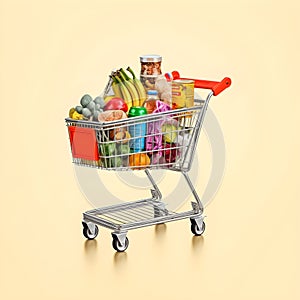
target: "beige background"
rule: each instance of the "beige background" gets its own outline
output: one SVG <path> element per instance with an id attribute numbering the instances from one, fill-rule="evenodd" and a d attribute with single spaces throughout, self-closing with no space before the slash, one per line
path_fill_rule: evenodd
<path id="1" fill-rule="evenodd" d="M 282 299 L 299 300 L 300 261 L 299 194 L 299 95 L 299 1 L 189 1 L 135 1 L 131 0 L 97 1 L 6 1 L 0 0 L 0 53 L 1 137 L 0 158 L 1 162 L 0 299 L 130 299 Z M 102 229 L 97 241 L 86 242 L 81 233 L 81 213 L 91 208 L 81 192 L 75 178 L 64 121 L 70 107 L 76 105 L 84 92 L 95 96 L 101 93 L 112 68 L 130 65 L 139 72 L 139 54 L 156 53 L 163 55 L 163 71 L 179 70 L 185 76 L 209 79 L 219 79 L 229 75 L 233 81 L 232 87 L 211 102 L 211 106 L 221 124 L 225 139 L 227 152 L 226 173 L 221 187 L 213 202 L 206 209 L 207 229 L 204 237 L 193 238 L 187 220 L 129 232 L 130 245 L 126 254 L 115 254 L 111 246 L 110 230 Z M 206 139 L 201 137 L 204 149 L 209 149 Z M 204 164 L 204 170 L 210 167 L 208 159 Z M 202 187 L 201 179 L 196 187 Z"/>

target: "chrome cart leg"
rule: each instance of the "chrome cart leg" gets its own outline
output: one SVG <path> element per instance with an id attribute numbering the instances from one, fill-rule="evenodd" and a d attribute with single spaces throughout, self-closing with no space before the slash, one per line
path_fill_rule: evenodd
<path id="1" fill-rule="evenodd" d="M 168 211 L 169 210 L 165 209 L 165 204 L 163 202 L 159 202 L 154 204 L 154 217 L 157 217 L 164 216 L 168 215 Z"/>
<path id="2" fill-rule="evenodd" d="M 152 197 L 153 200 L 160 200 L 162 199 L 162 195 L 158 187 L 148 169 L 145 169 L 145 172 L 152 185 L 154 189 L 151 189 Z M 168 215 L 168 211 L 165 209 L 165 205 L 163 202 L 159 202 L 154 205 L 154 218 L 166 215 Z M 164 223 L 159 223 L 162 224 Z"/>
<path id="3" fill-rule="evenodd" d="M 82 223 L 83 227 L 83 234 L 87 239 L 91 240 L 97 237 L 99 230 L 97 225 L 91 222 L 87 222 L 83 221 Z"/>
<path id="4" fill-rule="evenodd" d="M 162 199 L 162 195 L 158 187 L 153 178 L 148 169 L 145 169 L 145 172 L 152 185 L 154 189 L 151 189 L 152 196 L 154 200 L 160 200 Z"/>
<path id="5" fill-rule="evenodd" d="M 203 213 L 204 209 L 203 205 L 195 189 L 187 173 L 186 172 L 182 172 L 192 192 L 194 197 L 197 202 L 192 202 L 192 207 L 195 212 L 196 215 L 197 213 L 197 216 L 193 217 L 190 218 L 191 224 L 191 230 L 194 235 L 199 236 L 203 234 L 205 230 L 205 226 Z"/>
<path id="6" fill-rule="evenodd" d="M 182 172 L 192 192 L 194 197 L 197 202 L 198 203 L 193 203 L 193 208 L 194 210 L 198 210 L 200 214 L 202 214 L 204 209 L 203 206 L 203 205 L 193 185 L 187 173 L 186 172 Z"/>
<path id="7" fill-rule="evenodd" d="M 126 237 L 127 231 L 123 232 L 113 232 L 112 235 L 113 238 L 112 245 L 115 250 L 119 252 L 123 252 L 124 251 L 128 248 L 129 242 L 128 238 Z"/>

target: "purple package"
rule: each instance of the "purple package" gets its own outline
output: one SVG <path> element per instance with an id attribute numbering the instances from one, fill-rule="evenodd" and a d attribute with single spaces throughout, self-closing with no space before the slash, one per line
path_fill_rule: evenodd
<path id="1" fill-rule="evenodd" d="M 161 119 L 161 120 L 150 122 L 148 124 L 146 142 L 146 151 L 153 151 L 154 157 L 159 157 L 162 153 L 163 152 L 159 150 L 162 149 L 162 137 L 161 128 L 162 124 L 167 120 Z M 156 103 L 156 109 L 152 112 L 154 113 L 158 113 L 167 111 L 171 110 L 170 106 L 163 102 L 158 100 Z M 152 161 L 152 164 L 155 164 L 155 161 Z"/>

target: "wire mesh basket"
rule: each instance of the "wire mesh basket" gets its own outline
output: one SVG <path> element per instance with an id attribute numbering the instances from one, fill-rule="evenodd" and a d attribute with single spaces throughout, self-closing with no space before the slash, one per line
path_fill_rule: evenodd
<path id="1" fill-rule="evenodd" d="M 73 160 L 76 165 L 92 167 L 108 170 L 138 170 L 147 168 L 154 169 L 189 170 L 195 149 L 204 101 L 199 100 L 195 100 L 195 106 L 190 108 L 178 109 L 138 117 L 121 119 L 120 120 L 105 122 L 95 122 L 78 120 L 66 119 L 66 123 L 68 127 Z M 137 129 L 141 126 L 145 126 L 143 133 Z M 138 143 L 139 149 L 134 148 Z"/>

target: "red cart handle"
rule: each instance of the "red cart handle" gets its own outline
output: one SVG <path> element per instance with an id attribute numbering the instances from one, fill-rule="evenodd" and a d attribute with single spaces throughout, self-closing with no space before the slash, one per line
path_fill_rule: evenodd
<path id="1" fill-rule="evenodd" d="M 225 77 L 224 79 L 219 82 L 215 81 L 202 80 L 186 78 L 181 78 L 179 73 L 178 71 L 174 71 L 171 73 L 172 75 L 173 80 L 177 79 L 190 80 L 194 80 L 195 84 L 195 88 L 211 89 L 213 91 L 213 95 L 216 96 L 231 85 L 231 80 L 229 77 Z M 166 77 L 170 76 L 168 75 L 170 74 L 166 74 Z"/>

